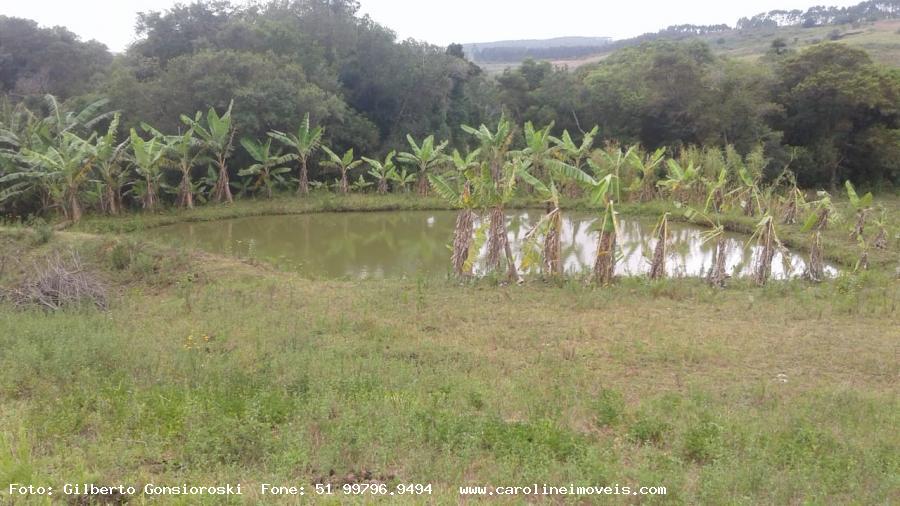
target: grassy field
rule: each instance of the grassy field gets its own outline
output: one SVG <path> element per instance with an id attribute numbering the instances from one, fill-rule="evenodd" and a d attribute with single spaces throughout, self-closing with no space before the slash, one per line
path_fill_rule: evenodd
<path id="1" fill-rule="evenodd" d="M 736 280 L 726 290 L 714 290 L 697 281 L 625 279 L 610 288 L 593 288 L 578 281 L 504 286 L 487 281 L 465 284 L 434 278 L 376 281 L 312 281 L 271 267 L 198 252 L 175 250 L 141 241 L 141 229 L 183 219 L 200 220 L 242 215 L 356 209 L 440 208 L 437 202 L 400 197 L 323 198 L 305 202 L 289 199 L 113 219 L 89 219 L 74 229 L 49 234 L 22 227 L 0 228 L 0 286 L 13 284 L 37 258 L 77 249 L 89 269 L 111 286 L 110 310 L 73 309 L 55 313 L 0 307 L 0 487 L 12 482 L 61 488 L 63 483 L 194 485 L 242 483 L 244 495 L 237 497 L 166 497 L 153 504 L 296 504 L 298 498 L 261 497 L 259 483 L 306 486 L 308 500 L 317 481 L 337 487 L 331 503 L 348 500 L 339 490 L 346 482 L 431 483 L 434 492 L 426 502 L 456 505 L 459 486 L 589 485 L 664 486 L 666 495 L 607 497 L 611 503 L 751 504 L 886 504 L 900 502 L 900 401 L 897 384 L 900 373 L 900 283 L 896 275 L 897 228 L 892 229 L 892 251 L 877 257 L 870 272 L 848 273 L 826 283 L 774 282 L 761 289 Z M 825 246 L 831 257 L 852 257 L 844 222 L 831 232 Z M 593 502 L 591 498 L 520 496 L 504 501 Z M 11 498 L 3 488 L 0 503 L 43 504 L 60 497 Z M 892 227 L 900 225 L 898 199 L 888 199 Z M 625 212 L 654 214 L 659 209 L 626 207 Z M 151 504 L 151 498 L 138 495 L 129 504 Z M 799 230 L 785 229 L 783 237 L 801 239 Z"/>

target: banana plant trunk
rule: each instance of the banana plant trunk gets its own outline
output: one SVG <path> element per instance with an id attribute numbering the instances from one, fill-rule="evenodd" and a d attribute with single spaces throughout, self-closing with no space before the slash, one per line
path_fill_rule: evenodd
<path id="1" fill-rule="evenodd" d="M 813 282 L 821 282 L 824 278 L 823 255 L 821 241 L 821 235 L 820 231 L 816 230 L 813 235 L 810 247 L 810 255 L 809 262 L 807 266 L 806 278 Z"/>
<path id="2" fill-rule="evenodd" d="M 424 173 L 425 172 L 420 172 L 417 181 L 417 192 L 419 196 L 428 196 L 429 186 L 428 180 Z"/>
<path id="3" fill-rule="evenodd" d="M 615 262 L 616 235 L 615 228 L 609 231 L 601 230 L 598 244 L 598 248 L 593 269 L 593 275 L 595 282 L 601 285 L 608 285 L 614 280 Z"/>
<path id="4" fill-rule="evenodd" d="M 340 191 L 343 195 L 349 193 L 349 187 L 348 176 L 347 171 L 342 171 L 341 175 L 340 186 Z"/>
<path id="5" fill-rule="evenodd" d="M 726 252 L 727 243 L 724 237 L 719 237 L 716 243 L 714 251 L 712 265 L 707 276 L 707 282 L 711 285 L 715 287 L 721 288 L 725 286 L 725 281 L 727 276 L 726 271 L 726 260 L 727 250 Z"/>
<path id="6" fill-rule="evenodd" d="M 617 230 L 615 219 L 615 212 L 610 201 L 603 217 L 603 221 L 600 232 L 597 251 L 592 273 L 593 281 L 601 285 L 607 285 L 613 282 L 615 273 L 616 256 Z"/>
<path id="7" fill-rule="evenodd" d="M 72 222 L 79 222 L 82 216 L 82 211 L 80 203 L 78 199 L 77 190 L 73 190 L 75 191 L 70 191 L 69 202 L 69 207 L 70 211 L 69 216 Z"/>
<path id="8" fill-rule="evenodd" d="M 193 198 L 192 182 L 191 182 L 189 170 L 183 172 L 182 178 L 179 190 L 179 205 L 184 208 L 192 209 L 194 207 Z"/>
<path id="9" fill-rule="evenodd" d="M 219 158 L 217 162 L 219 170 L 218 178 L 212 192 L 212 196 L 213 200 L 220 203 L 224 202 L 233 203 L 233 196 L 230 189 L 228 173 L 224 158 Z"/>
<path id="10" fill-rule="evenodd" d="M 309 191 L 308 171 L 306 159 L 301 157 L 300 164 L 300 169 L 299 180 L 298 193 L 304 195 L 308 195 Z"/>
<path id="11" fill-rule="evenodd" d="M 656 280 L 666 277 L 666 263 L 668 232 L 668 220 L 665 216 L 661 221 L 657 231 L 657 241 L 651 262 L 649 274 L 649 279 Z"/>
<path id="12" fill-rule="evenodd" d="M 155 185 L 149 177 L 146 180 L 147 187 L 146 188 L 146 193 L 143 199 L 143 208 L 148 210 L 152 210 L 156 208 L 158 198 Z"/>
<path id="13" fill-rule="evenodd" d="M 557 207 L 548 212 L 548 218 L 549 222 L 547 234 L 544 241 L 543 253 L 544 267 L 546 272 L 552 276 L 560 276 L 563 272 L 561 253 L 561 233 L 562 223 L 561 210 Z"/>
<path id="14" fill-rule="evenodd" d="M 382 178 L 378 180 L 377 192 L 382 195 L 387 193 L 388 191 L 388 181 L 386 178 Z"/>
<path id="15" fill-rule="evenodd" d="M 120 211 L 120 207 L 119 203 L 120 199 L 116 188 L 108 182 L 104 190 L 104 200 L 103 204 L 107 213 L 111 215 L 118 215 Z"/>
<path id="16" fill-rule="evenodd" d="M 472 243 L 475 214 L 471 209 L 463 209 L 458 213 L 455 227 L 453 247 L 451 261 L 455 274 L 460 277 L 468 277 L 472 275 L 471 266 L 466 265 Z"/>
<path id="17" fill-rule="evenodd" d="M 850 235 L 850 240 L 856 240 L 863 236 L 867 215 L 867 209 L 858 209 L 856 215 L 856 222 L 853 230 Z"/>
<path id="18" fill-rule="evenodd" d="M 507 263 L 507 273 L 511 281 L 518 280 L 518 275 L 514 259 L 508 239 L 505 216 L 504 211 L 502 206 L 495 206 L 490 213 L 490 222 L 488 234 L 488 245 L 487 268 L 494 271 L 499 270 L 501 262 L 501 255 L 505 256 Z"/>
<path id="19" fill-rule="evenodd" d="M 762 286 L 766 284 L 771 275 L 772 260 L 773 260 L 776 248 L 776 240 L 774 226 L 772 220 L 769 220 L 762 231 L 760 235 L 758 244 L 760 248 L 755 267 L 754 280 L 757 285 Z"/>

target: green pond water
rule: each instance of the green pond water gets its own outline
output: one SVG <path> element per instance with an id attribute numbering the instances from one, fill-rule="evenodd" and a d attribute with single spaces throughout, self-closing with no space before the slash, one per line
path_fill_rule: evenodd
<path id="1" fill-rule="evenodd" d="M 147 232 L 154 239 L 207 251 L 266 261 L 314 278 L 376 278 L 444 275 L 449 273 L 449 249 L 456 217 L 454 211 L 393 211 L 389 212 L 360 212 L 251 217 L 199 223 L 184 223 L 152 229 Z M 701 228 L 672 222 L 667 269 L 670 276 L 700 276 L 710 268 L 714 245 L 701 242 Z M 584 213 L 565 213 L 562 237 L 564 263 L 567 273 L 577 274 L 590 269 L 596 251 L 597 233 L 593 227 L 598 216 Z M 653 222 L 623 217 L 620 221 L 619 240 L 622 256 L 617 265 L 618 275 L 639 275 L 646 274 L 655 240 L 651 238 L 654 226 Z M 749 275 L 757 247 L 747 244 L 747 236 L 728 235 L 728 272 L 734 276 Z M 518 262 L 520 249 L 525 235 L 543 212 L 538 210 L 508 212 L 509 238 Z M 773 263 L 773 278 L 782 278 L 802 275 L 806 264 L 800 255 L 777 253 Z M 832 275 L 837 271 L 829 265 L 826 271 Z"/>

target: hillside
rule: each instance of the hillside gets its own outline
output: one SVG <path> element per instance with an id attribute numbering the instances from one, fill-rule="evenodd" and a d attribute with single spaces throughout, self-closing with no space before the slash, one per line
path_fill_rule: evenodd
<path id="1" fill-rule="evenodd" d="M 558 37 L 556 38 L 544 39 L 507 40 L 502 41 L 469 43 L 463 45 L 464 52 L 469 59 L 478 64 L 507 63 L 518 63 L 528 58 L 537 59 L 577 59 L 595 54 L 613 41 L 611 37 Z"/>
<path id="2" fill-rule="evenodd" d="M 826 25 L 807 28 L 800 26 L 786 26 L 751 29 L 734 29 L 698 35 L 684 35 L 672 36 L 653 34 L 613 42 L 589 55 L 572 58 L 544 58 L 558 65 L 564 65 L 574 69 L 583 65 L 599 61 L 620 48 L 651 40 L 702 40 L 707 42 L 716 54 L 743 59 L 756 59 L 765 54 L 776 40 L 783 39 L 787 49 L 799 50 L 826 40 L 833 40 L 857 48 L 866 50 L 876 62 L 886 65 L 900 67 L 900 18 L 853 25 Z M 516 62 L 493 62 L 489 63 L 475 62 L 490 73 L 500 72 L 505 68 L 515 66 Z"/>

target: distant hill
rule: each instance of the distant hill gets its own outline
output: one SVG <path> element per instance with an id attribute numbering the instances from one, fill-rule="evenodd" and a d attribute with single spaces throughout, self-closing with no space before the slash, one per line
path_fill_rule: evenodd
<path id="1" fill-rule="evenodd" d="M 543 39 L 512 40 L 463 44 L 463 49 L 468 58 L 476 63 L 518 63 L 528 58 L 537 59 L 575 59 L 594 54 L 612 42 L 612 37 L 560 37 L 559 38 Z"/>
<path id="2" fill-rule="evenodd" d="M 738 20 L 735 27 L 724 25 L 679 25 L 633 38 L 606 42 L 591 52 L 574 49 L 563 55 L 548 54 L 528 57 L 574 68 L 599 61 L 618 49 L 654 40 L 704 40 L 718 54 L 741 59 L 757 59 L 771 49 L 775 40 L 787 50 L 798 50 L 828 40 L 844 43 L 867 51 L 875 61 L 887 65 L 900 67 L 900 0 L 869 0 L 851 7 L 814 7 L 808 10 L 781 11 L 777 10 Z M 508 67 L 515 66 L 525 59 L 510 51 L 517 58 L 502 59 L 507 54 L 503 51 L 482 53 L 482 59 L 469 57 L 490 73 L 499 72 Z M 578 40 L 579 36 L 553 40 Z M 523 44 L 531 41 L 509 41 Z"/>

